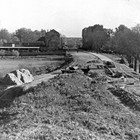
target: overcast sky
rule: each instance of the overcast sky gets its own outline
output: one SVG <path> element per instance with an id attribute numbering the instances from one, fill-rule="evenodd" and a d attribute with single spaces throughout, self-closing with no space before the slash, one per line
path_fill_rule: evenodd
<path id="1" fill-rule="evenodd" d="M 84 27 L 86 27 L 97 24 L 102 24 L 105 28 L 109 28 L 113 29 L 121 24 L 123 24 L 129 27 L 135 26 L 136 24 L 140 23 L 140 0 L 0 0 L 0 29 L 5 28 L 12 32 L 22 27 L 30 28 L 34 30 L 46 29 L 45 30 L 55 29 L 68 37 L 81 37 L 81 32 Z"/>

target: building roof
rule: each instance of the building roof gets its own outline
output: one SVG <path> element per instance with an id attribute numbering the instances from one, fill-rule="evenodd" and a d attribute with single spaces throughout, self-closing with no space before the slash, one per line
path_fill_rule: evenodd
<path id="1" fill-rule="evenodd" d="M 1 46 L 0 45 L 0 49 L 39 49 L 41 47 L 7 47 L 3 46 L 5 47 Z"/>
<path id="2" fill-rule="evenodd" d="M 55 33 L 60 34 L 60 33 L 53 29 L 51 30 L 50 31 L 50 32 L 54 32 Z"/>

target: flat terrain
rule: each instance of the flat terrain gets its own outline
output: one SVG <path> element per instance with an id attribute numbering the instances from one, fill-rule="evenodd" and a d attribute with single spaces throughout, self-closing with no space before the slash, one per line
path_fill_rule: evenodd
<path id="1" fill-rule="evenodd" d="M 55 65 L 59 65 L 63 63 L 64 61 L 57 60 L 58 57 L 54 56 L 54 59 L 51 55 L 49 59 L 49 56 L 46 56 L 47 57 L 27 57 L 16 59 L 15 57 L 14 59 L 10 58 L 0 59 L 0 76 L 3 76 L 11 71 L 18 69 L 25 68 L 29 69 L 33 68 L 37 68 L 45 66 Z"/>

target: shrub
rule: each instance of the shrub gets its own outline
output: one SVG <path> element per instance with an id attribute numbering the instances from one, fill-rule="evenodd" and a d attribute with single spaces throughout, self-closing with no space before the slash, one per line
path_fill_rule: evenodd
<path id="1" fill-rule="evenodd" d="M 6 52 L 5 50 L 0 50 L 0 56 L 5 56 Z"/>
<path id="2" fill-rule="evenodd" d="M 18 57 L 20 54 L 17 50 L 12 50 L 12 55 Z"/>
<path id="3" fill-rule="evenodd" d="M 90 71 L 89 74 L 90 77 L 93 78 L 99 77 L 99 73 Z"/>

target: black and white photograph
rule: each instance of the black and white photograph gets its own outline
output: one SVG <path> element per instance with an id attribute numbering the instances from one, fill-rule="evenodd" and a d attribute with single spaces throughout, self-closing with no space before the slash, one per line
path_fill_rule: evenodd
<path id="1" fill-rule="evenodd" d="M 140 140 L 140 0 L 0 0 L 0 140 Z"/>

